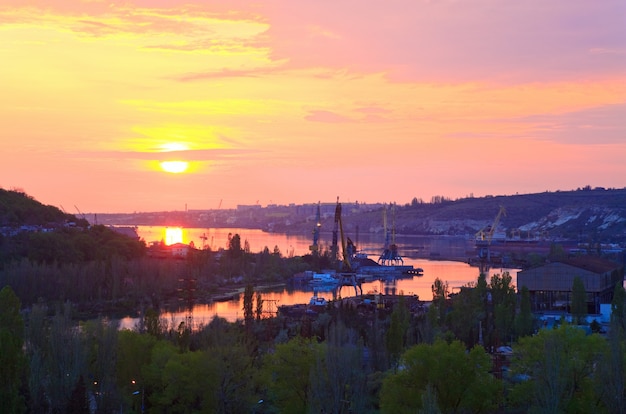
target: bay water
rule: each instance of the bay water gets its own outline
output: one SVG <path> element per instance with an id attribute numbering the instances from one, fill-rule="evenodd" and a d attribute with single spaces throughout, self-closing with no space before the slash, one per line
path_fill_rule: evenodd
<path id="1" fill-rule="evenodd" d="M 473 255 L 473 241 L 472 237 L 396 235 L 395 240 L 399 254 L 404 258 L 404 264 L 423 269 L 423 274 L 419 276 L 380 279 L 361 284 L 363 293 L 375 293 L 417 295 L 420 300 L 429 301 L 433 299 L 431 287 L 436 278 L 448 283 L 450 293 L 477 280 L 480 270 L 467 264 L 467 259 Z M 198 248 L 208 248 L 215 250 L 228 248 L 229 237 L 237 234 L 241 237 L 242 248 L 246 243 L 252 253 L 261 252 L 266 246 L 272 252 L 276 247 L 283 256 L 300 256 L 308 253 L 312 238 L 307 235 L 295 235 L 265 232 L 257 229 L 227 228 L 208 229 L 198 228 L 182 228 L 174 234 L 182 234 L 182 242 L 188 244 L 192 242 Z M 292 288 L 281 286 L 256 289 L 261 292 L 266 316 L 270 316 L 276 313 L 278 306 L 304 303 L 308 303 L 312 296 L 323 297 L 328 300 L 357 295 L 353 286 L 344 286 L 335 291 L 314 290 L 308 287 Z M 206 304 L 195 304 L 193 308 L 193 320 L 195 325 L 208 324 L 216 315 L 232 322 L 243 318 L 243 294 L 238 294 L 231 300 Z M 383 249 L 385 240 L 383 234 L 367 234 L 359 236 L 359 240 L 353 239 L 360 251 L 367 254 L 370 259 L 377 261 Z M 148 243 L 165 240 L 169 228 L 158 226 L 137 226 L 137 234 Z M 188 313 L 184 310 L 179 311 L 162 315 L 165 320 L 170 320 L 172 324 L 179 324 Z M 509 272 L 516 283 L 518 269 L 506 269 L 497 268 L 489 270 L 489 276 Z M 330 249 L 332 233 L 321 233 L 320 238 L 320 249 Z M 137 317 L 129 317 L 120 320 L 120 327 L 131 329 L 138 323 Z"/>

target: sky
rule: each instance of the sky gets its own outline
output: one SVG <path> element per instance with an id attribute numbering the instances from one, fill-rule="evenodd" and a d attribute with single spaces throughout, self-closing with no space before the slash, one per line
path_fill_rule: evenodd
<path id="1" fill-rule="evenodd" d="M 136 0 L 113 2 L 94 0 L 1 0 L 0 11 L 0 188 L 21 190 L 43 203 L 63 208 L 69 212 L 119 213 L 193 209 L 233 208 L 239 205 L 332 202 L 410 202 L 415 198 L 428 202 L 435 196 L 454 198 L 522 194 L 592 187 L 626 188 L 626 3 L 622 0 L 384 0 L 267 0 L 192 1 Z"/>

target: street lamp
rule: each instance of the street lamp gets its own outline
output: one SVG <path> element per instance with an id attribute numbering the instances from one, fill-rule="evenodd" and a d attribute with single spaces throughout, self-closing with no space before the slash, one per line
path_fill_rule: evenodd
<path id="1" fill-rule="evenodd" d="M 132 391 L 132 395 L 139 395 L 141 392 L 141 413 L 144 413 L 144 389 L 142 385 L 141 391 L 137 390 L 133 392 Z M 130 382 L 134 385 L 137 385 L 136 379 L 135 381 L 134 379 Z"/>

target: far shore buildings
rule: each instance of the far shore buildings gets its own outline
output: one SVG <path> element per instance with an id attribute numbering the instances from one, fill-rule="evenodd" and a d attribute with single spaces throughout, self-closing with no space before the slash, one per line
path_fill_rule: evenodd
<path id="1" fill-rule="evenodd" d="M 624 281 L 624 265 L 619 263 L 595 256 L 578 256 L 550 263 L 534 268 L 521 271 L 517 273 L 517 288 L 527 287 L 530 293 L 533 312 L 546 312 L 557 311 L 569 313 L 574 279 L 580 277 L 584 285 L 587 295 L 588 314 L 601 314 L 601 304 L 611 303 L 616 284 Z"/>
<path id="2" fill-rule="evenodd" d="M 190 250 L 194 249 L 194 245 L 189 245 L 182 243 L 177 243 L 169 245 L 159 242 L 153 242 L 148 249 L 148 256 L 155 258 L 162 258 L 160 259 L 169 258 L 182 259 L 186 258 Z"/>

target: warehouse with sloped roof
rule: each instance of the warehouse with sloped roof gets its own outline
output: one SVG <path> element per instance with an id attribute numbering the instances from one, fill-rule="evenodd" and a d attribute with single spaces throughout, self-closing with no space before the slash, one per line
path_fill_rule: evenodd
<path id="1" fill-rule="evenodd" d="M 530 293 L 533 312 L 552 311 L 564 311 L 569 313 L 574 279 L 580 277 L 585 287 L 587 295 L 588 314 L 600 314 L 600 304 L 611 302 L 616 284 L 624 281 L 624 268 L 623 264 L 595 256 L 579 256 L 553 262 L 537 267 L 517 272 L 517 285 L 519 290 L 525 285 Z"/>

